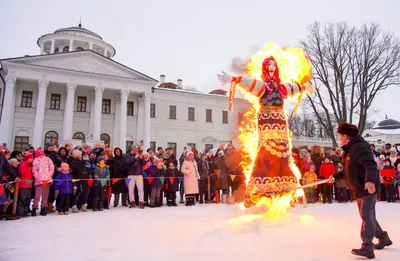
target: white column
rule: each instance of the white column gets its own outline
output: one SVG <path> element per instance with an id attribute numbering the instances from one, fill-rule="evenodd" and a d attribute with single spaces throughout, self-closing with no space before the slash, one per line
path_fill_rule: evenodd
<path id="1" fill-rule="evenodd" d="M 63 135 L 64 139 L 72 139 L 73 123 L 73 114 L 74 102 L 76 87 L 77 85 L 73 83 L 68 83 L 67 86 L 67 94 L 64 111 L 63 128 Z"/>
<path id="2" fill-rule="evenodd" d="M 120 121 L 121 117 L 120 113 L 121 107 L 121 98 L 119 93 L 115 95 L 115 106 L 114 123 L 114 127 L 113 134 L 111 139 L 111 143 L 114 148 L 117 147 L 119 147 L 120 143 Z"/>
<path id="3" fill-rule="evenodd" d="M 69 50 L 69 52 L 73 51 L 73 39 L 70 39 Z"/>
<path id="4" fill-rule="evenodd" d="M 93 138 L 93 128 L 94 120 L 95 104 L 95 92 L 92 92 L 91 101 L 90 113 L 89 130 L 89 136 L 88 140 L 92 140 Z"/>
<path id="5" fill-rule="evenodd" d="M 121 96 L 120 115 L 120 134 L 119 132 L 120 138 L 119 136 L 120 140 L 119 145 L 121 149 L 127 148 L 126 147 L 126 143 L 127 123 L 127 101 L 129 93 L 129 91 L 127 90 L 121 90 Z"/>
<path id="6" fill-rule="evenodd" d="M 89 49 L 92 50 L 93 50 L 93 42 L 90 42 Z"/>
<path id="7" fill-rule="evenodd" d="M 140 141 L 140 140 L 144 140 L 144 97 L 140 96 L 138 98 L 138 111 L 137 124 L 136 141 L 135 141 L 138 145 Z"/>
<path id="8" fill-rule="evenodd" d="M 144 148 L 142 149 L 147 150 L 150 146 L 150 136 L 151 132 L 150 111 L 151 93 L 147 92 L 144 95 L 144 140 L 143 138 Z"/>
<path id="9" fill-rule="evenodd" d="M 102 104 L 102 100 L 104 88 L 102 87 L 97 86 L 96 88 L 95 86 L 95 109 L 94 113 L 93 132 L 93 140 L 99 141 L 100 140 L 101 124 Z"/>
<path id="10" fill-rule="evenodd" d="M 0 142 L 5 143 L 10 147 L 12 138 L 13 122 L 14 115 L 13 113 L 15 105 L 15 99 L 16 81 L 16 77 L 11 76 L 7 75 L 5 79 L 6 81 L 5 93 L 2 95 L 5 95 L 4 99 L 4 103 L 2 105 L 2 112 L 0 124 L 0 131 L 1 135 Z"/>
<path id="11" fill-rule="evenodd" d="M 51 42 L 51 48 L 50 52 L 52 55 L 55 51 L 55 41 L 54 38 Z"/>
<path id="12" fill-rule="evenodd" d="M 104 56 L 107 56 L 107 49 L 104 49 Z"/>
<path id="13" fill-rule="evenodd" d="M 44 43 L 42 43 L 42 45 L 40 47 L 40 54 L 44 54 Z"/>
<path id="14" fill-rule="evenodd" d="M 43 133 L 44 118 L 45 110 L 46 96 L 49 82 L 45 80 L 40 80 L 38 83 L 38 95 L 35 120 L 33 133 L 32 144 L 35 148 L 40 147 L 42 147 L 44 138 Z"/>

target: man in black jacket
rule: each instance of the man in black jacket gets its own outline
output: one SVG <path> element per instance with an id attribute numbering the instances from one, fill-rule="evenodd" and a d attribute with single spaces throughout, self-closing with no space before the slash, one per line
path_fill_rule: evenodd
<path id="1" fill-rule="evenodd" d="M 338 134 L 342 148 L 344 152 L 343 157 L 344 171 L 334 175 L 335 178 L 339 178 L 340 175 L 344 176 L 347 185 L 349 189 L 355 192 L 357 204 L 362 221 L 361 233 L 362 245 L 361 249 L 353 249 L 352 254 L 365 257 L 371 259 L 375 258 L 374 249 L 381 249 L 392 244 L 392 242 L 388 236 L 387 232 L 383 231 L 376 219 L 375 208 L 375 204 L 377 200 L 377 195 L 381 186 L 380 182 L 379 173 L 368 143 L 360 136 L 358 136 L 358 128 L 354 125 L 346 123 L 340 123 L 338 127 Z M 375 245 L 372 242 L 375 237 L 379 239 L 379 243 Z"/>

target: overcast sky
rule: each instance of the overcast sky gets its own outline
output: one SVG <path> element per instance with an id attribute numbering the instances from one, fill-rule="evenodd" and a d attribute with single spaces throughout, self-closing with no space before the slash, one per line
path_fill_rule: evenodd
<path id="1" fill-rule="evenodd" d="M 183 0 L 138 0 L 112 1 L 98 0 L 94 1 L 82 0 L 53 1 L 49 0 L 1 1 L 2 23 L 0 27 L 0 58 L 14 57 L 39 54 L 40 50 L 36 43 L 38 37 L 64 27 L 77 26 L 81 16 L 84 27 L 102 36 L 104 40 L 114 46 L 117 52 L 115 60 L 159 80 L 159 74 L 165 74 L 167 81 L 175 82 L 179 78 L 183 79 L 183 86 L 192 86 L 204 92 L 221 87 L 215 75 L 222 69 L 229 71 L 230 62 L 234 56 L 246 57 L 265 44 L 272 42 L 277 44 L 298 46 L 299 40 L 304 38 L 307 26 L 315 21 L 328 22 L 346 21 L 351 25 L 359 26 L 365 23 L 376 22 L 381 24 L 384 29 L 391 30 L 400 38 L 400 1 L 394 0 L 281 0 L 277 1 L 263 0 L 256 1 L 212 0 L 193 1 Z M 374 108 L 379 110 L 377 117 L 382 118 L 387 114 L 389 118 L 400 120 L 400 114 L 397 103 L 400 99 L 400 88 L 390 88 L 376 99 Z"/>

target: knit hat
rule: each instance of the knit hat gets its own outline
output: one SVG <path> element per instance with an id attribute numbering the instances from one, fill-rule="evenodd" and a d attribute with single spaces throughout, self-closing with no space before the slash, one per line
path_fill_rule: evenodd
<path id="1" fill-rule="evenodd" d="M 33 154 L 29 152 L 25 152 L 24 156 L 24 160 L 26 160 L 26 161 L 30 159 L 33 159 L 34 158 Z"/>
<path id="2" fill-rule="evenodd" d="M 346 135 L 350 137 L 356 137 L 358 134 L 358 127 L 352 124 L 347 123 L 343 122 L 341 122 L 338 127 L 337 131 L 339 134 Z"/>
<path id="3" fill-rule="evenodd" d="M 36 148 L 35 155 L 36 157 L 40 157 L 45 156 L 43 150 L 39 148 L 37 150 Z"/>
<path id="4" fill-rule="evenodd" d="M 78 150 L 73 150 L 72 155 L 72 157 L 76 159 L 82 156 L 82 152 Z"/>
<path id="5" fill-rule="evenodd" d="M 13 158 L 9 160 L 10 164 L 13 164 L 14 162 L 18 162 L 18 160 L 14 158 Z"/>
<path id="6" fill-rule="evenodd" d="M 101 156 L 100 155 L 97 159 L 97 163 L 99 163 L 103 160 L 105 159 Z"/>
<path id="7" fill-rule="evenodd" d="M 397 153 L 397 152 L 396 148 L 392 147 L 393 148 L 390 148 L 389 152 L 392 152 Z"/>

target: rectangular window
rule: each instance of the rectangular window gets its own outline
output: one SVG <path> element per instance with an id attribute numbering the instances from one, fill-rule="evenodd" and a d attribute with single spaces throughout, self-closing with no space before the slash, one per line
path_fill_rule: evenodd
<path id="1" fill-rule="evenodd" d="M 170 105 L 169 108 L 169 119 L 176 119 L 176 106 Z"/>
<path id="2" fill-rule="evenodd" d="M 196 144 L 194 143 L 188 143 L 186 144 L 192 148 L 196 148 Z"/>
<path id="3" fill-rule="evenodd" d="M 156 142 L 152 141 L 150 143 L 150 148 L 154 151 L 152 152 L 156 152 Z"/>
<path id="4" fill-rule="evenodd" d="M 174 155 L 178 155 L 176 154 L 177 148 L 177 143 L 167 143 L 167 147 L 170 148 L 171 148 L 172 152 L 173 150 Z"/>
<path id="5" fill-rule="evenodd" d="M 155 118 L 156 112 L 156 104 L 152 103 L 151 102 L 150 111 L 150 116 L 151 118 Z"/>
<path id="6" fill-rule="evenodd" d="M 133 144 L 133 141 L 128 141 L 127 139 L 126 144 L 126 153 L 127 153 L 131 152 L 131 148 Z"/>
<path id="7" fill-rule="evenodd" d="M 224 124 L 228 124 L 228 111 L 222 111 L 222 123 Z"/>
<path id="8" fill-rule="evenodd" d="M 212 122 L 212 110 L 210 109 L 206 109 L 206 122 Z"/>
<path id="9" fill-rule="evenodd" d="M 195 108 L 191 107 L 189 107 L 188 110 L 188 121 L 194 121 L 195 119 Z"/>
<path id="10" fill-rule="evenodd" d="M 211 150 L 213 149 L 213 144 L 205 144 L 205 153 L 207 153 Z"/>
<path id="11" fill-rule="evenodd" d="M 23 151 L 25 151 L 28 146 L 29 142 L 29 136 L 15 136 L 14 145 L 14 150 Z"/>
<path id="12" fill-rule="evenodd" d="M 134 114 L 134 102 L 128 101 L 127 104 L 127 115 L 129 116 L 133 116 Z"/>
<path id="13" fill-rule="evenodd" d="M 86 112 L 87 102 L 87 97 L 82 96 L 78 96 L 77 103 L 77 112 Z"/>
<path id="14" fill-rule="evenodd" d="M 241 124 L 243 124 L 244 120 L 244 113 L 243 112 L 239 112 L 238 115 L 238 122 L 239 126 Z"/>
<path id="15" fill-rule="evenodd" d="M 105 114 L 110 114 L 111 104 L 111 100 L 109 99 L 103 99 L 102 108 L 102 113 Z"/>
<path id="16" fill-rule="evenodd" d="M 29 91 L 24 91 L 22 92 L 21 107 L 30 107 L 28 108 L 32 107 L 32 99 L 33 93 Z"/>
<path id="17" fill-rule="evenodd" d="M 60 110 L 60 105 L 61 95 L 59 94 L 51 94 L 51 98 L 50 109 L 55 110 Z"/>

